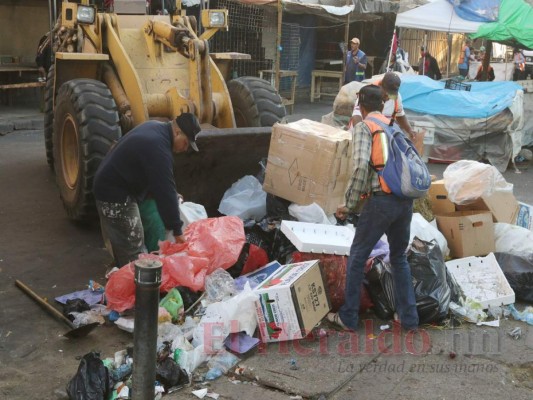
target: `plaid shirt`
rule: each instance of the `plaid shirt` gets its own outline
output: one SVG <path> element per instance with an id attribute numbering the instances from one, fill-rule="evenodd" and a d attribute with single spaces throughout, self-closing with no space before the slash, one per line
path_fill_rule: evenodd
<path id="1" fill-rule="evenodd" d="M 364 122 L 359 122 L 352 131 L 352 145 L 353 171 L 351 179 L 345 195 L 346 207 L 353 211 L 360 210 L 363 201 L 373 192 L 381 190 L 377 174 L 370 166 L 370 162 L 372 147 L 372 133 L 368 127 Z M 381 114 L 378 112 L 372 112 L 368 115 L 377 114 Z"/>

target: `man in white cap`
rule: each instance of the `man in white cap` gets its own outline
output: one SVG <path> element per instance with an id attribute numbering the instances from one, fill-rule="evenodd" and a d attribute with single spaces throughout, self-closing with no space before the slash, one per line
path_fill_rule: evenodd
<path id="1" fill-rule="evenodd" d="M 347 52 L 346 65 L 344 84 L 351 83 L 349 82 L 356 81 L 361 82 L 365 77 L 365 72 L 367 65 L 367 56 L 363 51 L 359 49 L 360 44 L 360 40 L 357 38 L 353 38 L 350 42 L 351 49 Z"/>
<path id="2" fill-rule="evenodd" d="M 131 261 L 136 260 L 139 254 L 146 252 L 143 229 L 138 204 L 149 195 L 155 200 L 159 214 L 166 230 L 171 231 L 177 243 L 186 242 L 183 234 L 173 169 L 173 154 L 185 152 L 190 148 L 197 152 L 196 137 L 201 129 L 195 114 L 183 113 L 171 122 L 148 121 L 136 127 L 121 138 L 103 159 L 95 175 L 93 190 L 100 219 L 102 232 L 106 244 L 110 245 L 116 266 L 121 267 Z"/>
<path id="3" fill-rule="evenodd" d="M 395 120 L 406 135 L 412 140 L 416 137 L 416 133 L 412 128 L 405 114 L 403 107 L 402 99 L 399 90 L 401 83 L 400 77 L 395 72 L 386 72 L 382 79 L 372 83 L 381 87 L 383 97 L 384 105 L 382 113 L 387 117 Z M 359 105 L 359 99 L 357 99 L 355 103 L 349 127 L 353 127 L 358 123 L 363 121 Z"/>

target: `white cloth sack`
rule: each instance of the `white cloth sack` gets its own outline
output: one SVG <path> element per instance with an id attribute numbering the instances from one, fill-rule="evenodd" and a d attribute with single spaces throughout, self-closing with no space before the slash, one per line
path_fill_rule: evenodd
<path id="1" fill-rule="evenodd" d="M 533 253 L 533 232 L 523 227 L 505 223 L 494 223 L 495 245 L 495 251 L 497 252 L 508 253 L 516 255 L 529 255 Z"/>
<path id="2" fill-rule="evenodd" d="M 266 201 L 267 193 L 263 191 L 262 186 L 258 180 L 253 176 L 247 175 L 236 182 L 226 191 L 220 203 L 218 211 L 223 214 L 229 216 L 237 216 L 243 220 L 252 218 L 258 221 L 262 219 L 266 214 Z"/>

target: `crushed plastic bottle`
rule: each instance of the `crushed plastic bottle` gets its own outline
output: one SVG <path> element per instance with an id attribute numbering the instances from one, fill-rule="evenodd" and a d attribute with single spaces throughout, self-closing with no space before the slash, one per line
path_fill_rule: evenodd
<path id="1" fill-rule="evenodd" d="M 205 379 L 208 380 L 214 380 L 218 378 L 224 374 L 230 369 L 234 366 L 240 361 L 238 357 L 222 348 L 214 357 L 209 360 L 207 364 L 209 368 L 210 368 L 206 374 Z"/>
<path id="2" fill-rule="evenodd" d="M 209 302 L 218 302 L 230 297 L 234 295 L 237 291 L 234 280 L 228 272 L 221 268 L 218 268 L 205 278 L 205 291 Z"/>
<path id="3" fill-rule="evenodd" d="M 523 321 L 530 325 L 533 325 L 533 307 L 527 307 L 524 311 L 520 312 L 515 308 L 513 304 L 512 304 L 508 306 L 511 311 L 511 314 L 515 320 L 518 320 Z"/>

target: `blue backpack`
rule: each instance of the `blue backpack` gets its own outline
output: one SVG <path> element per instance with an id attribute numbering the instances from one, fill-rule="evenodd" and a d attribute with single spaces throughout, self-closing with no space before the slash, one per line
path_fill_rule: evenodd
<path id="1" fill-rule="evenodd" d="M 406 137 L 400 128 L 396 123 L 389 125 L 373 117 L 368 117 L 369 120 L 381 127 L 387 138 L 388 155 L 384 165 L 374 165 L 371 160 L 370 165 L 385 182 L 393 194 L 402 198 L 409 198 L 414 199 L 422 197 L 426 194 L 431 184 L 431 177 L 426 165 L 421 158 L 412 142 Z M 372 136 L 381 132 L 372 132 Z"/>

